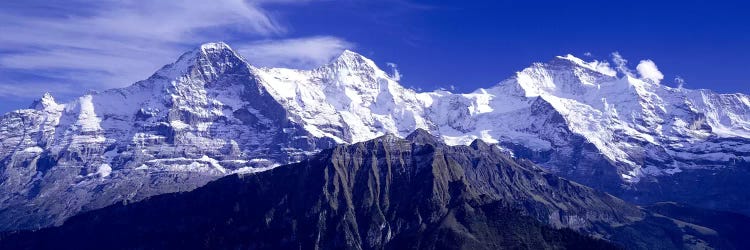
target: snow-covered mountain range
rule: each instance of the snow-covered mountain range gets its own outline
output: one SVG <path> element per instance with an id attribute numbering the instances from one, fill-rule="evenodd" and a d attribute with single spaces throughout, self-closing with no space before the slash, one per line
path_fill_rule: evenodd
<path id="1" fill-rule="evenodd" d="M 181 56 L 175 63 L 165 66 L 147 79 L 128 87 L 87 94 L 69 103 L 59 104 L 48 93 L 29 108 L 4 114 L 0 122 L 0 230 L 49 226 L 81 211 L 95 209 L 118 202 L 131 202 L 162 193 L 191 190 L 226 174 L 261 171 L 280 164 L 295 162 L 311 154 L 339 143 L 362 142 L 388 133 L 404 136 L 421 127 L 452 145 L 468 144 L 477 139 L 496 144 L 517 157 L 527 158 L 562 176 L 615 194 L 628 200 L 645 203 L 666 200 L 750 214 L 750 188 L 743 183 L 750 178 L 750 96 L 668 87 L 646 78 L 620 72 L 603 62 L 588 62 L 570 55 L 556 58 L 546 63 L 535 63 L 496 85 L 465 94 L 444 91 L 420 92 L 404 87 L 372 61 L 354 52 L 346 51 L 328 64 L 312 70 L 254 67 L 224 43 L 208 43 Z"/>

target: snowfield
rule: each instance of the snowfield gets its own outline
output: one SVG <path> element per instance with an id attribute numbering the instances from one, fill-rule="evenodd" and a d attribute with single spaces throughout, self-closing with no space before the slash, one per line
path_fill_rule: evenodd
<path id="1" fill-rule="evenodd" d="M 312 70 L 255 67 L 223 43 L 208 43 L 181 56 L 175 63 L 165 66 L 147 79 L 128 87 L 87 94 L 69 103 L 59 104 L 47 93 L 29 108 L 8 113 L 0 118 L 0 211 L 0 230 L 50 226 L 76 213 L 123 201 L 134 201 L 162 193 L 189 190 L 226 174 L 256 172 L 299 160 L 335 144 L 365 141 L 388 133 L 404 136 L 419 128 L 429 131 L 450 144 L 467 144 L 478 138 L 504 148 L 517 157 L 528 158 L 552 171 L 579 182 L 611 191 L 613 187 L 630 187 L 642 181 L 668 177 L 692 169 L 715 171 L 747 163 L 750 158 L 750 97 L 743 94 L 720 94 L 707 90 L 691 90 L 660 85 L 655 71 L 643 76 L 618 71 L 606 62 L 587 62 L 572 55 L 557 57 L 546 63 L 535 63 L 493 86 L 468 93 L 452 93 L 448 91 L 418 92 L 403 86 L 369 59 L 348 50 L 328 64 Z"/>

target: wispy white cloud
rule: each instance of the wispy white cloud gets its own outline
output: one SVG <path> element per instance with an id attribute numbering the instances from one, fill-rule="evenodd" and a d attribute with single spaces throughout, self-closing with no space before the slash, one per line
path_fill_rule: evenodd
<path id="1" fill-rule="evenodd" d="M 391 68 L 392 72 L 391 74 L 391 78 L 396 81 L 400 81 L 403 75 L 399 72 L 397 64 L 389 62 L 388 64 L 387 62 L 387 66 Z"/>
<path id="2" fill-rule="evenodd" d="M 169 63 L 186 50 L 205 41 L 248 39 L 267 39 L 285 34 L 287 29 L 277 21 L 273 14 L 263 8 L 267 4 L 290 4 L 294 1 L 276 0 L 216 0 L 210 1 L 196 0 L 152 1 L 118 0 L 84 1 L 77 0 L 55 1 L 28 0 L 24 1 L 0 1 L 0 65 L 3 69 L 0 76 L 5 82 L 0 84 L 4 96 L 31 94 L 26 91 L 17 92 L 11 90 L 32 86 L 41 94 L 48 89 L 57 94 L 73 90 L 82 92 L 88 89 L 101 89 L 124 86 L 147 77 L 162 65 Z M 17 75 L 33 75 L 34 77 L 26 79 Z M 23 74 L 5 74 L 10 71 L 23 72 Z"/>
<path id="3" fill-rule="evenodd" d="M 664 76 L 659 70 L 655 63 L 651 60 L 641 60 L 637 66 L 636 69 L 641 78 L 658 84 L 664 79 Z"/>
<path id="4" fill-rule="evenodd" d="M 684 86 L 686 82 L 685 79 L 680 76 L 676 76 L 674 79 L 674 81 L 678 89 L 683 89 Z"/>
<path id="5" fill-rule="evenodd" d="M 16 82 L 5 82 L 0 84 L 0 98 L 24 99 L 31 98 L 33 99 L 41 97 L 40 93 L 49 92 L 54 92 L 68 94 L 72 94 L 75 92 L 70 89 L 64 87 L 60 85 L 56 85 L 51 82 L 29 82 L 21 84 Z"/>
<path id="6" fill-rule="evenodd" d="M 641 79 L 645 81 L 654 83 L 659 84 L 664 78 L 663 73 L 659 70 L 657 66 L 653 61 L 649 59 L 641 60 L 636 67 L 637 76 L 633 72 L 627 65 L 628 60 L 623 57 L 619 52 L 613 52 L 611 55 L 614 66 L 617 71 L 625 75 L 636 78 L 637 77 Z"/>
<path id="7" fill-rule="evenodd" d="M 633 76 L 632 71 L 628 68 L 627 63 L 628 61 L 624 58 L 622 56 L 619 52 L 614 52 L 610 55 L 612 56 L 612 60 L 615 66 L 615 69 L 619 72 L 625 75 L 631 76 L 632 77 Z"/>
<path id="8" fill-rule="evenodd" d="M 280 67 L 300 69 L 309 69 L 321 66 L 340 54 L 345 50 L 354 48 L 355 44 L 339 38 L 327 36 L 318 36 L 316 37 L 296 38 L 292 39 L 259 41 L 246 44 L 242 44 L 234 46 L 238 51 L 242 55 L 252 64 L 256 66 L 269 67 Z"/>

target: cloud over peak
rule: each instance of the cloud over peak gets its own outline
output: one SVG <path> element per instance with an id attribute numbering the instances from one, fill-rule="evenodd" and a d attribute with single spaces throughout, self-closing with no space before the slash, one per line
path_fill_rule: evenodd
<path id="1" fill-rule="evenodd" d="M 0 47 L 0 89 L 14 89 L 24 85 L 40 86 L 37 93 L 30 91 L 6 93 L 4 99 L 40 96 L 46 88 L 58 94 L 74 95 L 87 89 L 97 90 L 124 86 L 147 77 L 162 66 L 171 62 L 183 52 L 206 41 L 225 40 L 240 48 L 258 48 L 270 51 L 245 54 L 249 58 L 276 66 L 311 65 L 342 48 L 351 47 L 351 43 L 334 37 L 317 37 L 302 39 L 272 40 L 288 34 L 288 27 L 284 26 L 273 13 L 265 9 L 267 5 L 293 5 L 303 1 L 273 0 L 216 0 L 212 1 L 192 0 L 156 1 L 116 0 L 88 1 L 77 0 L 55 1 L 30 0 L 26 1 L 0 1 Z M 291 58 L 293 53 L 302 53 L 301 58 Z"/>
<path id="2" fill-rule="evenodd" d="M 238 52 L 246 58 L 252 65 L 264 67 L 279 67 L 301 69 L 311 69 L 323 65 L 340 54 L 345 50 L 354 48 L 354 44 L 345 40 L 335 37 L 325 36 L 310 37 L 275 40 L 266 40 L 236 45 Z"/>
<path id="3" fill-rule="evenodd" d="M 625 59 L 619 52 L 615 51 L 611 55 L 616 70 L 621 73 L 629 76 L 633 76 L 633 75 L 630 69 L 628 68 L 627 64 L 628 60 Z"/>
<path id="4" fill-rule="evenodd" d="M 623 57 L 619 52 L 614 52 L 610 55 L 612 56 L 612 61 L 617 71 L 623 74 L 631 77 L 638 77 L 643 80 L 658 84 L 664 79 L 664 75 L 658 68 L 654 61 L 647 59 L 641 60 L 636 67 L 637 76 L 633 72 L 627 65 L 628 60 Z"/>
<path id="5" fill-rule="evenodd" d="M 651 60 L 641 60 L 637 66 L 636 69 L 641 78 L 645 79 L 657 84 L 661 82 L 664 78 L 664 76 L 659 70 L 655 63 Z"/>

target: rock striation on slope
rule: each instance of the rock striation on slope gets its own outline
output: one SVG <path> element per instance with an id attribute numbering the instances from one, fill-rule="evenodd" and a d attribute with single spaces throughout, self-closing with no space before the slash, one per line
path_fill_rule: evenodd
<path id="1" fill-rule="evenodd" d="M 750 214 L 750 187 L 743 184 L 750 176 L 750 97 L 740 94 L 719 94 L 706 90 L 675 89 L 627 74 L 620 74 L 603 62 L 586 62 L 572 56 L 558 57 L 547 63 L 536 63 L 494 86 L 466 94 L 457 94 L 446 91 L 419 92 L 403 87 L 369 59 L 348 50 L 327 64 L 312 70 L 254 67 L 224 43 L 208 43 L 181 56 L 175 63 L 165 66 L 147 79 L 125 88 L 89 93 L 69 103 L 57 103 L 51 95 L 45 95 L 28 109 L 6 113 L 0 120 L 0 230 L 42 227 L 60 223 L 73 214 L 119 202 L 133 202 L 156 194 L 190 190 L 227 174 L 265 170 L 277 165 L 299 161 L 318 151 L 342 143 L 356 143 L 390 133 L 404 137 L 415 129 L 425 129 L 450 145 L 467 145 L 477 138 L 500 145 L 519 158 L 527 158 L 559 175 L 638 203 L 674 200 L 704 207 Z"/>
<path id="2" fill-rule="evenodd" d="M 229 173 L 268 169 L 278 163 L 299 161 L 317 150 L 335 145 L 333 139 L 315 137 L 289 118 L 290 114 L 266 90 L 243 59 L 223 43 L 211 43 L 183 55 L 174 63 L 166 66 L 147 79 L 125 88 L 87 94 L 69 103 L 57 104 L 51 95 L 46 95 L 29 109 L 7 113 L 0 120 L 0 217 L 0 230 L 41 227 L 56 223 L 77 212 L 101 207 L 122 201 L 134 201 L 160 193 L 190 190 Z"/>
<path id="3" fill-rule="evenodd" d="M 7 235 L 0 239 L 0 244 L 17 249 L 37 249 L 65 247 L 82 249 L 108 246 L 117 248 L 292 249 L 519 249 L 614 249 L 618 246 L 634 249 L 678 249 L 703 246 L 727 248 L 732 247 L 711 229 L 662 216 L 658 217 L 612 196 L 550 174 L 525 160 L 515 160 L 497 147 L 477 140 L 468 146 L 448 146 L 421 129 L 403 139 L 388 134 L 369 141 L 333 147 L 299 163 L 279 167 L 269 171 L 228 176 L 190 192 L 161 195 L 128 205 L 119 204 L 77 216 L 58 227 Z M 586 234 L 614 241 L 593 240 Z M 87 235 L 87 240 L 79 240 L 79 235 Z"/>

